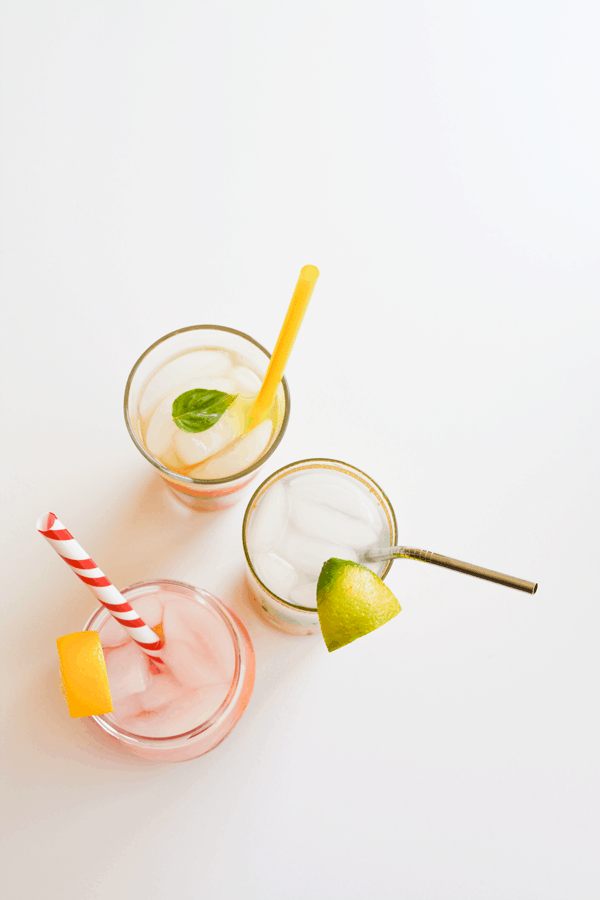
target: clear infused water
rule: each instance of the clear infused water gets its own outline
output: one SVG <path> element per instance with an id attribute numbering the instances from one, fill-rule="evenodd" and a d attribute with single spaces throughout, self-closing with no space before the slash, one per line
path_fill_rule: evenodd
<path id="1" fill-rule="evenodd" d="M 169 361 L 151 376 L 141 395 L 138 410 L 142 438 L 149 453 L 171 471 L 202 480 L 218 480 L 244 471 L 264 454 L 274 439 L 282 407 L 282 398 L 277 396 L 266 419 L 247 433 L 247 418 L 261 385 L 261 379 L 245 357 L 238 353 L 217 348 L 203 348 L 187 352 Z M 178 428 L 172 417 L 173 402 L 180 394 L 195 389 L 215 390 L 238 396 L 215 425 L 203 432 L 189 433 Z"/>
<path id="2" fill-rule="evenodd" d="M 390 546 L 390 527 L 383 508 L 374 493 L 357 477 L 326 467 L 316 467 L 303 472 L 293 472 L 274 482 L 259 500 L 248 523 L 246 544 L 255 572 L 266 587 L 280 598 L 294 605 L 316 609 L 316 594 L 317 580 L 324 562 L 332 557 L 359 562 L 359 552 L 368 548 Z M 386 562 L 366 564 L 377 574 L 382 575 Z"/>

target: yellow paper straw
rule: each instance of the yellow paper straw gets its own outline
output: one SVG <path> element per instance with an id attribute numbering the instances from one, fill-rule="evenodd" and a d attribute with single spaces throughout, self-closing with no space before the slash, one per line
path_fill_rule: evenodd
<path id="1" fill-rule="evenodd" d="M 256 398 L 249 416 L 250 426 L 254 427 L 260 423 L 273 403 L 278 386 L 281 380 L 288 360 L 317 280 L 319 276 L 319 271 L 314 265 L 307 265 L 302 268 L 282 327 L 261 388 Z"/>

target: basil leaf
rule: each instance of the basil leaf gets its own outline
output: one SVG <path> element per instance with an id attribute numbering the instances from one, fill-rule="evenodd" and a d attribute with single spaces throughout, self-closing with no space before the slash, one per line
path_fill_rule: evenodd
<path id="1" fill-rule="evenodd" d="M 172 416 L 175 423 L 181 430 L 191 433 L 199 433 L 207 430 L 217 423 L 225 411 L 238 396 L 225 393 L 217 390 L 199 389 L 192 389 L 178 396 L 172 405 Z"/>

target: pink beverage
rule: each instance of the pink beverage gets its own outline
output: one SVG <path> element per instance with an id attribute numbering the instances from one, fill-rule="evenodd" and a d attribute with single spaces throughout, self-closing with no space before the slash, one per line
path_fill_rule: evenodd
<path id="1" fill-rule="evenodd" d="M 239 499 L 241 489 L 248 485 L 278 445 L 285 432 L 289 416 L 289 392 L 284 378 L 266 417 L 254 428 L 248 429 L 249 414 L 262 383 L 270 360 L 268 352 L 250 337 L 232 329 L 219 326 L 193 326 L 166 335 L 150 347 L 135 364 L 129 377 L 125 393 L 125 418 L 130 435 L 141 453 L 157 470 L 179 499 L 196 509 L 211 510 L 230 506 Z M 227 407 L 216 422 L 205 430 L 193 431 L 176 415 L 176 401 L 193 393 L 218 392 L 222 400 L 229 398 Z"/>
<path id="2" fill-rule="evenodd" d="M 232 612 L 208 592 L 180 582 L 161 580 L 133 585 L 121 592 L 144 621 L 164 637 L 164 646 L 159 652 L 165 666 L 157 667 L 127 634 L 125 630 L 104 607 L 98 608 L 85 627 L 98 632 L 104 653 L 114 709 L 112 713 L 92 717 L 102 729 L 134 753 L 153 760 L 178 761 L 194 758 L 211 750 L 230 732 L 244 711 L 253 689 L 255 667 L 254 654 L 246 629 Z"/>

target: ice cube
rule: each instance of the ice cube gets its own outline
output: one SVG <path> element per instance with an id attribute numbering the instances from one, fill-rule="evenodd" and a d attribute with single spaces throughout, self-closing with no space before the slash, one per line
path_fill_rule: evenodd
<path id="1" fill-rule="evenodd" d="M 141 700 L 143 693 L 135 693 L 120 699 L 113 698 L 113 713 L 109 714 L 111 719 L 115 720 L 118 725 L 121 724 L 121 720 L 128 717 L 137 715 L 143 712 Z"/>
<path id="2" fill-rule="evenodd" d="M 166 606 L 163 621 L 163 630 L 165 645 L 160 654 L 174 676 L 187 686 L 196 688 L 204 684 L 219 683 L 232 680 L 235 667 L 235 653 L 229 632 L 224 622 L 209 609 L 194 601 L 182 599 L 171 600 Z"/>
<path id="3" fill-rule="evenodd" d="M 220 391 L 227 394 L 236 394 L 236 387 L 235 383 L 232 379 L 223 377 L 214 377 L 200 376 L 186 382 L 170 393 L 166 399 L 172 403 L 179 395 L 193 389 L 203 389 Z"/>
<path id="4" fill-rule="evenodd" d="M 248 395 L 255 395 L 259 392 L 261 385 L 261 380 L 252 370 L 245 366 L 240 365 L 233 368 L 229 375 L 236 383 L 238 392 Z"/>
<path id="5" fill-rule="evenodd" d="M 111 695 L 114 701 L 145 691 L 151 680 L 148 657 L 144 653 L 131 639 L 128 643 L 111 649 L 107 649 L 105 656 L 106 666 Z"/>
<path id="6" fill-rule="evenodd" d="M 207 685 L 187 695 L 173 707 L 169 708 L 170 720 L 169 726 L 173 733 L 182 733 L 191 730 L 209 719 L 216 712 L 227 697 L 230 687 L 230 683 Z"/>
<path id="7" fill-rule="evenodd" d="M 297 586 L 290 591 L 289 598 L 290 602 L 304 607 L 315 608 L 317 607 L 317 600 L 316 596 L 317 586 L 317 581 L 313 581 Z"/>
<path id="8" fill-rule="evenodd" d="M 272 486 L 262 498 L 252 516 L 247 541 L 250 554 L 266 552 L 272 550 L 285 528 L 289 515 L 289 501 L 287 489 L 279 480 Z"/>
<path id="9" fill-rule="evenodd" d="M 101 642 L 103 648 L 110 648 L 119 646 L 130 640 L 128 633 L 111 614 L 103 625 L 99 634 Z"/>
<path id="10" fill-rule="evenodd" d="M 169 639 L 165 641 L 165 646 L 161 652 L 161 656 L 175 679 L 186 688 L 197 689 L 207 684 L 222 682 L 224 674 L 221 662 L 211 649 L 207 654 L 204 645 L 193 645 L 187 641 Z"/>
<path id="11" fill-rule="evenodd" d="M 377 529 L 380 525 L 376 498 L 364 487 L 355 482 L 351 476 L 327 470 L 302 473 L 290 481 L 289 488 L 293 494 L 300 493 L 329 506 L 337 510 L 367 521 Z"/>
<path id="12" fill-rule="evenodd" d="M 178 429 L 173 420 L 171 408 L 172 404 L 160 403 L 151 418 L 145 433 L 145 442 L 148 452 L 154 457 L 161 460 L 173 451 L 173 441 L 177 433 Z"/>
<path id="13" fill-rule="evenodd" d="M 318 577 L 324 562 L 331 558 L 336 558 L 358 562 L 358 556 L 352 548 L 333 541 L 308 536 L 289 530 L 278 543 L 276 549 L 278 554 L 297 570 L 305 574 L 310 578 Z"/>
<path id="14" fill-rule="evenodd" d="M 229 416 L 225 413 L 217 423 L 205 431 L 196 433 L 188 433 L 178 428 L 173 440 L 177 454 L 186 466 L 197 464 L 203 461 L 223 448 L 235 438 L 239 432 L 237 426 L 237 419 Z"/>
<path id="15" fill-rule="evenodd" d="M 146 691 L 140 697 L 140 702 L 143 709 L 148 712 L 153 712 L 179 699 L 186 691 L 173 675 L 166 673 L 162 673 L 157 675 L 152 676 L 151 681 Z"/>
<path id="16" fill-rule="evenodd" d="M 232 357 L 226 352 L 214 350 L 197 350 L 182 355 L 170 361 L 152 376 L 143 392 L 140 402 L 139 409 L 141 418 L 147 418 L 166 395 L 176 389 L 182 384 L 197 376 L 212 376 L 225 375 L 232 366 Z"/>
<path id="17" fill-rule="evenodd" d="M 236 441 L 232 445 L 192 470 L 189 474 L 195 478 L 211 480 L 223 478 L 240 472 L 251 466 L 255 461 L 261 457 L 269 445 L 273 431 L 273 424 L 270 420 L 266 420 Z"/>
<path id="18" fill-rule="evenodd" d="M 367 522 L 341 512 L 325 505 L 304 498 L 299 494 L 290 495 L 291 505 L 291 519 L 300 531 L 309 536 L 324 539 L 329 539 L 357 549 L 372 546 L 376 544 L 378 536 L 374 528 Z"/>
<path id="19" fill-rule="evenodd" d="M 260 553 L 252 557 L 253 566 L 261 581 L 275 594 L 283 599 L 287 599 L 291 590 L 295 587 L 299 579 L 298 572 L 290 563 L 273 553 Z"/>
<path id="20" fill-rule="evenodd" d="M 226 410 L 217 423 L 205 431 L 196 433 L 188 433 L 178 428 L 173 442 L 178 455 L 185 465 L 191 465 L 198 464 L 226 448 L 231 443 L 241 435 L 245 428 L 248 414 L 252 401 L 237 394 L 235 401 Z"/>
<path id="21" fill-rule="evenodd" d="M 185 691 L 165 705 L 153 711 L 124 720 L 121 725 L 137 734 L 153 737 L 168 737 L 190 731 L 209 719 L 218 709 L 226 698 L 230 684 L 221 685 L 210 685 L 195 691 Z"/>
<path id="22" fill-rule="evenodd" d="M 193 640 L 193 634 L 189 624 L 190 618 L 195 612 L 197 606 L 201 615 L 204 608 L 193 600 L 173 593 L 166 599 L 162 622 L 164 642 L 175 640 Z M 194 628 L 198 630 L 198 623 L 194 622 Z"/>
<path id="23" fill-rule="evenodd" d="M 235 383 L 228 379 L 212 377 L 202 377 L 189 381 L 173 391 L 158 404 L 147 425 L 144 437 L 146 446 L 151 455 L 165 462 L 168 453 L 175 450 L 174 441 L 180 430 L 173 420 L 172 413 L 173 402 L 181 394 L 189 390 L 196 389 L 218 390 L 228 394 L 235 393 Z"/>

